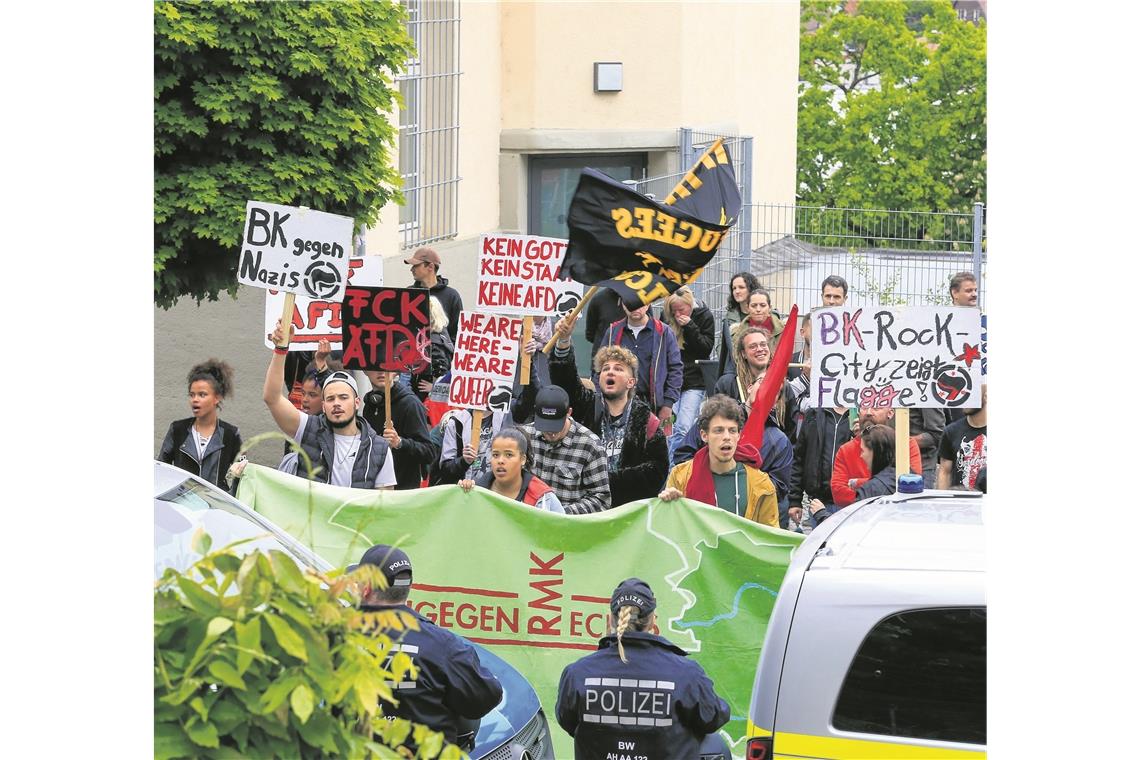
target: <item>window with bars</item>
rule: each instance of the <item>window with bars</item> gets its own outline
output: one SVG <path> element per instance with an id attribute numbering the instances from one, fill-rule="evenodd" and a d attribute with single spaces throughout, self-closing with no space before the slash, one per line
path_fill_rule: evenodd
<path id="1" fill-rule="evenodd" d="M 460 0 L 400 0 L 408 13 L 407 28 L 415 46 L 414 57 L 408 60 L 398 83 L 405 104 L 399 115 L 399 166 L 405 203 L 399 214 L 399 226 L 402 248 L 411 248 L 457 235 L 458 172 Z"/>

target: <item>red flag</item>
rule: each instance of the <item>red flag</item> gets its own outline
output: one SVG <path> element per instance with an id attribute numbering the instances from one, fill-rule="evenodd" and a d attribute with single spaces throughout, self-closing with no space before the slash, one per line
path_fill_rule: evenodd
<path id="1" fill-rule="evenodd" d="M 793 305 L 785 323 L 785 327 L 758 391 L 740 438 L 738 450 L 743 447 L 755 448 L 755 466 L 759 467 L 763 463 L 760 454 L 765 422 L 783 385 L 792 353 L 797 330 L 798 306 Z"/>

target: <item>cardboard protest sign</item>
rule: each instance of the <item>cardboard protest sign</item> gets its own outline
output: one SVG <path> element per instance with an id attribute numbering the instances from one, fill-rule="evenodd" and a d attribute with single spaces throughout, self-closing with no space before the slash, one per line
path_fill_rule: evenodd
<path id="1" fill-rule="evenodd" d="M 982 380 L 981 315 L 976 308 L 918 306 L 914 307 L 867 307 L 851 311 L 849 307 L 820 308 L 812 312 L 812 340 L 811 399 L 816 406 L 875 408 L 970 408 L 978 404 Z"/>
<path id="2" fill-rule="evenodd" d="M 429 307 L 428 290 L 421 288 L 378 288 L 349 286 L 341 306 L 343 363 L 347 370 L 382 370 L 400 372 L 416 372 L 425 369 L 430 362 Z"/>
<path id="3" fill-rule="evenodd" d="M 347 282 L 348 266 L 354 222 L 352 218 L 309 209 L 248 200 L 238 271 L 238 282 L 260 288 L 277 290 L 333 301 L 341 301 Z"/>
<path id="4" fill-rule="evenodd" d="M 559 271 L 566 253 L 567 240 L 535 236 L 498 234 L 482 236 L 477 271 L 477 306 L 495 313 L 522 316 L 560 316 L 569 312 L 581 300 L 583 289 L 582 284 L 569 279 L 559 279 Z"/>
<path id="5" fill-rule="evenodd" d="M 483 410 L 507 411 L 511 400 L 522 332 L 522 319 L 470 311 L 460 311 L 460 322 L 452 365 L 448 404 L 453 407 Z"/>
<path id="6" fill-rule="evenodd" d="M 288 349 L 292 351 L 314 351 L 321 339 L 328 339 L 334 351 L 341 350 L 341 300 L 315 299 L 299 294 L 295 299 L 292 319 L 293 333 Z M 379 256 L 352 257 L 348 262 L 348 281 L 350 285 L 378 287 L 383 285 L 383 258 Z M 273 331 L 277 320 L 282 318 L 285 292 L 267 289 L 265 300 L 265 333 L 269 335 Z M 273 343 L 266 337 L 265 346 L 273 349 Z"/>

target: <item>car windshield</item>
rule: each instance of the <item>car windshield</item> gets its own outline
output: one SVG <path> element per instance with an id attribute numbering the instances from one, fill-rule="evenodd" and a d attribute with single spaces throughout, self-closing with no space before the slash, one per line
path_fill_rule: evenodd
<path id="1" fill-rule="evenodd" d="M 195 511 L 211 509 L 219 509 L 236 514 L 237 510 L 230 504 L 207 486 L 191 479 L 187 479 L 157 497 L 161 500 L 181 504 Z"/>

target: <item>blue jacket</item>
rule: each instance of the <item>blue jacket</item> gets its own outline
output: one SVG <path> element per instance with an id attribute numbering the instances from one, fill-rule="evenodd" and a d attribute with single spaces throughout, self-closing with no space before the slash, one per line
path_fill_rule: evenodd
<path id="1" fill-rule="evenodd" d="M 567 666 L 562 673 L 556 705 L 556 717 L 562 728 L 574 737 L 575 757 L 580 758 L 637 757 L 649 760 L 692 760 L 700 756 L 699 746 L 704 736 L 718 730 L 730 717 L 729 705 L 718 696 L 710 679 L 695 661 L 688 659 L 685 652 L 662 637 L 646 632 L 624 633 L 622 640 L 628 662 L 621 662 L 613 634 L 602 638 L 597 651 Z"/>
<path id="2" fill-rule="evenodd" d="M 595 355 L 600 347 L 616 344 L 629 350 L 638 358 L 638 376 L 637 393 L 648 402 L 655 413 L 663 406 L 674 407 L 680 399 L 683 380 L 683 361 L 673 333 L 663 322 L 650 316 L 648 324 L 636 340 L 625 319 L 614 322 L 596 338 L 593 348 Z"/>
<path id="3" fill-rule="evenodd" d="M 420 631 L 378 629 L 393 640 L 393 651 L 401 651 L 409 655 L 418 670 L 418 675 L 412 680 L 410 673 L 404 676 L 405 680 L 393 686 L 393 694 L 399 701 L 398 706 L 381 700 L 381 709 L 384 715 L 404 718 L 442 732 L 448 742 L 455 743 L 461 718 L 477 721 L 497 706 L 503 697 L 503 689 L 497 678 L 481 665 L 474 647 L 462 637 L 436 625 L 406 605 L 387 607 L 362 605 L 363 610 L 372 612 L 387 611 L 411 615 L 419 620 Z"/>

